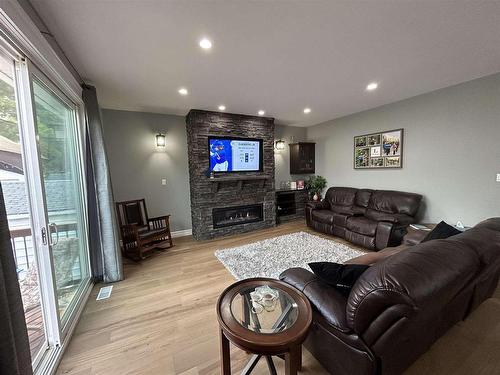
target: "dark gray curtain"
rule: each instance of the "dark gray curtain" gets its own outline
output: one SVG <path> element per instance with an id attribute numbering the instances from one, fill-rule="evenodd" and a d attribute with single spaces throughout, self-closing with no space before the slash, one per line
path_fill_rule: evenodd
<path id="1" fill-rule="evenodd" d="M 15 261 L 11 244 L 6 212 L 2 190 L 0 185 L 0 374 L 19 375 L 31 375 L 32 373 L 30 350 L 26 325 L 25 323 L 23 306 L 16 271 Z"/>
<path id="2" fill-rule="evenodd" d="M 82 95 L 86 107 L 88 158 L 87 168 L 89 219 L 91 261 L 94 275 L 101 276 L 105 282 L 115 282 L 123 279 L 123 273 L 118 231 L 111 181 L 103 137 L 101 117 L 95 87 L 84 85 Z"/>
<path id="3" fill-rule="evenodd" d="M 99 220 L 95 220 L 99 215 L 95 185 L 94 173 L 91 148 L 90 143 L 90 136 L 87 129 L 86 134 L 86 171 L 87 191 L 88 221 L 89 235 L 90 261 L 92 270 L 92 274 L 95 282 L 100 282 L 104 280 L 103 259 L 102 253 Z"/>

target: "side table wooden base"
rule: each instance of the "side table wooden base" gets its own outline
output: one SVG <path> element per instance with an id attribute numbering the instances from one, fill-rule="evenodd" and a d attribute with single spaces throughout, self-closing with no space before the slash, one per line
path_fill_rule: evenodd
<path id="1" fill-rule="evenodd" d="M 277 356 L 285 361 L 285 375 L 296 375 L 299 370 L 300 372 L 302 365 L 302 344 L 291 348 L 289 352 Z M 221 375 L 231 375 L 230 343 L 221 329 L 220 334 Z M 271 355 L 264 355 L 254 354 L 241 372 L 241 375 L 250 375 L 261 358 L 265 358 L 271 375 L 278 375 Z"/>
<path id="2" fill-rule="evenodd" d="M 231 374 L 230 351 L 230 343 L 229 341 L 224 334 L 222 330 L 220 330 L 220 351 L 221 361 L 220 366 L 221 364 L 221 374 L 224 375 L 229 375 Z"/>

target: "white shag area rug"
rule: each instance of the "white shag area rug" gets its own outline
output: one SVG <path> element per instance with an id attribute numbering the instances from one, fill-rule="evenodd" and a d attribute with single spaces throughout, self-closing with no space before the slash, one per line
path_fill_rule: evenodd
<path id="1" fill-rule="evenodd" d="M 255 277 L 266 277 L 278 279 L 280 274 L 288 268 L 301 267 L 310 270 L 307 263 L 324 261 L 342 263 L 357 256 L 365 254 L 364 252 L 351 248 L 341 243 L 304 232 L 298 232 L 256 242 L 242 246 L 216 251 L 215 255 L 237 280 Z"/>

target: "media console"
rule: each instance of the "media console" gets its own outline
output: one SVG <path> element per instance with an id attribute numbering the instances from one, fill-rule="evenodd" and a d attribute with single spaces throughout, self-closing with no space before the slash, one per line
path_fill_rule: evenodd
<path id="1" fill-rule="evenodd" d="M 308 194 L 307 190 L 277 190 L 275 194 L 276 194 L 276 220 L 277 224 L 289 221 L 298 219 L 305 218 L 305 206 L 308 200 Z"/>

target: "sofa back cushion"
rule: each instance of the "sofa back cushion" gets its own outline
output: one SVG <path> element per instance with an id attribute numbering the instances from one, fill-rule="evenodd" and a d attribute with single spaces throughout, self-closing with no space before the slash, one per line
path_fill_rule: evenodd
<path id="1" fill-rule="evenodd" d="M 383 190 L 377 190 L 372 192 L 368 206 L 368 211 L 377 211 L 390 214 L 403 214 L 411 216 L 415 216 L 419 208 L 422 196 L 418 194 L 397 191 Z"/>
<path id="2" fill-rule="evenodd" d="M 495 218 L 490 218 L 483 221 L 476 225 L 474 228 L 478 229 L 479 228 L 488 229 L 498 231 L 500 232 L 500 217 L 493 217 Z"/>
<path id="3" fill-rule="evenodd" d="M 331 210 L 338 213 L 347 213 L 351 212 L 356 196 L 358 189 L 354 188 L 344 187 L 330 187 L 325 195 L 325 199 L 329 204 Z"/>
<path id="4" fill-rule="evenodd" d="M 492 218 L 479 224 L 474 227 L 459 234 L 448 238 L 451 243 L 456 243 L 460 242 L 469 245 L 477 254 L 481 262 L 485 268 L 489 268 L 490 266 L 494 266 L 496 262 L 500 261 L 500 218 Z"/>
<path id="5" fill-rule="evenodd" d="M 374 190 L 366 189 L 359 189 L 356 193 L 354 204 L 352 209 L 353 213 L 360 215 L 364 215 L 367 209 L 371 195 L 373 191 Z"/>
<path id="6" fill-rule="evenodd" d="M 360 207 L 367 208 L 370 200 L 371 195 L 374 191 L 370 189 L 359 189 L 356 193 L 354 205 Z"/>

